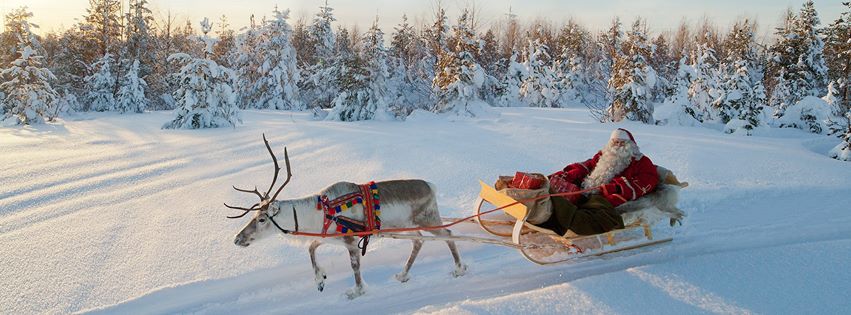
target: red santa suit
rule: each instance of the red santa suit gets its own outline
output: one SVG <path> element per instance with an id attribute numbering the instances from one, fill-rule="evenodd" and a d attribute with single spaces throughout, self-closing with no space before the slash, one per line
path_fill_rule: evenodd
<path id="1" fill-rule="evenodd" d="M 656 167 L 649 158 L 641 154 L 631 133 L 624 129 L 619 128 L 612 133 L 611 139 L 625 140 L 629 141 L 625 147 L 612 148 L 612 141 L 592 158 L 585 161 L 568 165 L 560 171 L 550 175 L 551 187 L 552 192 L 562 192 L 599 187 L 594 193 L 601 195 L 615 207 L 629 201 L 635 200 L 653 191 L 657 186 L 659 179 Z M 577 203 L 579 198 L 567 198 L 572 202 Z"/>

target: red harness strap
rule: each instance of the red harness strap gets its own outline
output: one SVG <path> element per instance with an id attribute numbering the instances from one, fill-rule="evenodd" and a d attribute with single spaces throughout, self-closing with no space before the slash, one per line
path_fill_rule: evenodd
<path id="1" fill-rule="evenodd" d="M 374 181 L 363 185 L 359 185 L 359 191 L 347 194 L 334 199 L 330 200 L 324 195 L 317 197 L 317 210 L 321 210 L 325 214 L 323 224 L 322 235 L 328 235 L 328 230 L 332 222 L 335 223 L 337 233 L 348 234 L 356 232 L 368 232 L 380 229 L 381 225 L 380 218 L 380 204 L 377 186 Z M 363 209 L 364 221 L 355 220 L 341 215 L 342 212 L 347 210 L 360 203 Z M 363 240 L 364 244 L 369 240 Z"/>

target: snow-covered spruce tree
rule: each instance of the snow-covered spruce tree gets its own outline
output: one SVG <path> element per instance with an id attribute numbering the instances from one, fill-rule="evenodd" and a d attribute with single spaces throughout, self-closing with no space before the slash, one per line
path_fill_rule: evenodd
<path id="1" fill-rule="evenodd" d="M 41 67 L 43 58 L 31 47 L 34 37 L 30 28 L 35 26 L 29 23 L 27 19 L 33 15 L 24 9 L 19 9 L 26 16 L 22 21 L 21 28 L 17 34 L 19 51 L 17 59 L 11 62 L 9 66 L 0 72 L 4 82 L 0 85 L 0 90 L 5 95 L 2 101 L 4 109 L 3 114 L 4 125 L 11 124 L 28 124 L 41 123 L 46 119 L 51 120 L 55 117 L 51 114 L 56 112 L 51 108 L 58 96 L 56 92 L 50 85 L 50 81 L 57 79 L 49 69 Z"/>
<path id="2" fill-rule="evenodd" d="M 596 44 L 598 47 L 599 60 L 595 62 L 593 80 L 599 99 L 597 102 L 590 102 L 585 104 L 590 111 L 592 117 L 602 122 L 608 121 L 608 110 L 614 98 L 613 92 L 615 91 L 612 78 L 614 73 L 620 73 L 615 71 L 615 63 L 619 60 L 624 60 L 623 54 L 623 34 L 619 18 L 615 17 L 612 21 L 610 28 L 606 31 L 602 32 L 598 35 Z M 625 64 L 621 64 L 617 66 L 623 68 Z"/>
<path id="3" fill-rule="evenodd" d="M 561 103 L 571 103 L 584 104 L 588 102 L 586 96 L 591 88 L 582 57 L 575 55 L 569 56 L 567 50 L 564 50 L 557 62 L 555 66 L 558 83 L 558 89 L 561 93 Z"/>
<path id="4" fill-rule="evenodd" d="M 840 137 L 840 143 L 829 152 L 829 156 L 836 159 L 844 161 L 851 161 L 851 110 L 848 110 L 842 117 L 836 120 L 831 120 L 829 123 L 829 134 Z"/>
<path id="5" fill-rule="evenodd" d="M 87 92 L 85 98 L 89 105 L 88 109 L 95 111 L 111 111 L 115 109 L 115 102 L 114 93 L 115 81 L 110 68 L 112 61 L 112 55 L 106 54 L 93 64 L 91 68 L 96 70 L 90 75 L 84 78 L 86 85 Z"/>
<path id="6" fill-rule="evenodd" d="M 494 31 L 490 28 L 480 40 L 479 48 L 474 57 L 482 66 L 484 74 L 484 79 L 482 87 L 480 90 L 480 98 L 492 106 L 498 106 L 501 99 L 502 89 L 502 83 L 500 79 L 504 66 L 500 62 L 500 57 L 498 53 L 498 44 Z"/>
<path id="7" fill-rule="evenodd" d="M 362 40 L 363 51 L 361 56 L 354 54 L 348 59 L 338 80 L 342 92 L 333 100 L 334 106 L 325 120 L 351 121 L 376 119 L 386 120 L 391 118 L 386 101 L 387 95 L 387 62 L 386 51 L 383 45 L 383 33 L 378 26 L 378 19 L 376 18 L 371 27 L 364 36 Z"/>
<path id="8" fill-rule="evenodd" d="M 235 126 L 237 122 L 241 122 L 239 115 L 239 110 L 235 102 L 236 95 L 233 90 L 232 85 L 235 75 L 232 70 L 219 65 L 212 60 L 213 46 L 216 40 L 208 36 L 211 26 L 206 17 L 201 23 L 201 30 L 203 35 L 197 38 L 206 45 L 204 58 L 194 58 L 185 53 L 177 53 L 170 56 L 168 61 L 177 61 L 185 63 L 176 75 L 178 88 L 174 93 L 174 98 L 177 106 L 175 119 L 163 125 L 163 129 L 186 129 L 209 128 L 228 126 Z"/>
<path id="9" fill-rule="evenodd" d="M 150 10 L 148 0 L 129 0 L 129 10 L 126 16 L 125 36 L 126 58 L 127 67 L 131 67 L 133 63 L 138 60 L 139 64 L 137 72 L 139 78 L 144 78 L 150 74 L 155 58 L 154 52 L 155 44 L 154 33 L 152 27 L 155 24 L 152 11 Z"/>
<path id="10" fill-rule="evenodd" d="M 326 2 L 320 9 L 309 28 L 309 41 L 313 46 L 313 55 L 309 57 L 316 62 L 307 66 L 301 87 L 302 95 L 309 108 L 315 107 L 326 108 L 333 106 L 332 100 L 339 94 L 338 81 L 332 79 L 335 75 L 335 64 L 342 63 L 341 57 L 335 54 L 335 46 L 336 37 L 330 24 L 335 21 L 333 10 Z"/>
<path id="11" fill-rule="evenodd" d="M 226 15 L 222 15 L 219 19 L 219 23 L 216 34 L 219 41 L 214 48 L 213 60 L 218 64 L 232 69 L 236 67 L 234 54 L 237 50 L 236 45 L 236 32 L 231 28 Z"/>
<path id="12" fill-rule="evenodd" d="M 771 54 L 770 65 L 775 74 L 773 81 L 776 83 L 773 89 L 782 89 L 781 93 L 773 93 L 769 103 L 774 109 L 774 117 L 780 117 L 784 114 L 786 107 L 790 106 L 807 96 L 823 96 L 826 91 L 828 77 L 824 56 L 824 43 L 820 35 L 819 27 L 820 22 L 812 1 L 806 1 L 798 15 L 791 12 L 787 13 L 783 26 L 777 29 L 778 41 L 770 47 Z"/>
<path id="13" fill-rule="evenodd" d="M 523 64 L 526 69 L 526 73 L 525 80 L 521 83 L 520 90 L 521 99 L 524 103 L 534 107 L 560 107 L 559 99 L 561 95 L 557 85 L 557 80 L 552 68 L 549 63 L 551 57 L 549 53 L 549 48 L 539 39 L 529 41 L 526 60 Z"/>
<path id="14" fill-rule="evenodd" d="M 781 117 L 787 108 L 792 105 L 795 100 L 802 98 L 798 95 L 799 89 L 798 90 L 797 80 L 787 80 L 786 69 L 781 68 L 780 71 L 774 79 L 775 83 L 774 87 L 769 98 L 769 105 L 773 110 L 772 116 L 774 119 Z"/>
<path id="15" fill-rule="evenodd" d="M 416 34 L 416 29 L 407 23 L 407 18 L 404 14 L 402 21 L 395 29 L 392 38 L 388 61 L 390 65 L 390 75 L 388 87 L 390 100 L 389 105 L 396 114 L 401 117 L 408 116 L 414 109 L 427 109 L 431 101 L 431 78 L 433 78 L 433 63 L 424 40 Z"/>
<path id="16" fill-rule="evenodd" d="M 656 72 L 646 61 L 653 49 L 648 40 L 640 20 L 636 20 L 624 44 L 624 55 L 615 61 L 612 78 L 609 85 L 613 90 L 613 101 L 607 110 L 606 120 L 616 122 L 624 119 L 646 123 L 656 123 L 653 119 L 652 89 L 655 85 L 656 79 Z"/>
<path id="17" fill-rule="evenodd" d="M 434 16 L 434 22 L 429 28 L 425 29 L 423 35 L 429 47 L 430 53 L 433 58 L 437 59 L 447 51 L 452 49 L 448 48 L 449 36 L 449 28 L 447 20 L 448 19 L 444 9 L 438 4 L 438 8 L 435 9 Z M 437 64 L 440 60 L 436 60 L 434 70 L 435 74 L 442 69 L 437 68 Z"/>
<path id="18" fill-rule="evenodd" d="M 827 93 L 822 99 L 827 103 L 834 108 L 834 112 L 839 113 L 840 105 L 841 102 L 839 96 L 840 96 L 840 92 L 837 86 L 838 86 L 837 81 L 831 81 L 828 85 Z"/>
<path id="19" fill-rule="evenodd" d="M 727 56 L 724 63 L 720 65 L 721 72 L 725 74 L 720 86 L 720 96 L 712 103 L 719 120 L 727 125 L 724 132 L 731 133 L 741 133 L 750 135 L 753 129 L 761 124 L 762 108 L 766 101 L 765 90 L 763 83 L 764 76 L 761 64 L 758 60 L 753 31 L 756 25 L 746 19 L 735 22 L 730 32 L 724 41 L 723 46 Z"/>
<path id="20" fill-rule="evenodd" d="M 751 74 L 752 70 L 748 61 L 740 59 L 734 63 L 735 72 L 725 84 L 725 95 L 722 97 L 720 114 L 722 121 L 726 122 L 725 133 L 743 133 L 747 135 L 751 135 L 753 129 L 757 127 L 761 124 L 762 108 L 766 100 L 764 88 L 760 79 L 754 80 Z"/>
<path id="21" fill-rule="evenodd" d="M 673 93 L 673 81 L 675 80 L 677 68 L 677 60 L 672 56 L 668 42 L 664 35 L 660 34 L 652 42 L 654 49 L 648 62 L 657 73 L 657 83 L 653 92 L 654 102 L 662 102 L 668 96 Z"/>
<path id="22" fill-rule="evenodd" d="M 526 79 L 527 74 L 525 66 L 517 61 L 517 55 L 515 51 L 510 57 L 506 71 L 501 83 L 500 95 L 498 95 L 498 105 L 510 107 L 519 106 L 528 106 L 528 104 L 524 104 L 521 96 L 520 89 L 521 85 Z"/>
<path id="23" fill-rule="evenodd" d="M 116 109 L 122 113 L 130 112 L 141 113 L 147 108 L 147 100 L 145 97 L 145 91 L 147 88 L 147 84 L 144 79 L 141 78 L 139 73 L 140 69 L 140 65 L 138 60 L 134 60 L 121 82 L 122 83 L 117 96 L 117 100 Z"/>
<path id="24" fill-rule="evenodd" d="M 823 54 L 824 54 L 824 43 L 821 34 L 819 17 L 812 0 L 804 3 L 797 19 L 797 34 L 803 41 L 804 52 L 799 58 L 797 67 L 798 75 L 804 82 L 804 92 L 806 96 L 821 96 L 825 94 L 828 81 L 828 71 Z"/>
<path id="25" fill-rule="evenodd" d="M 842 2 L 845 9 L 838 18 L 825 29 L 825 52 L 824 54 L 829 71 L 829 76 L 835 83 L 833 87 L 836 91 L 829 93 L 836 97 L 836 102 L 834 106 L 841 112 L 851 109 L 851 89 L 849 89 L 849 82 L 851 82 L 851 2 Z"/>
<path id="26" fill-rule="evenodd" d="M 56 113 L 75 112 L 81 110 L 81 105 L 78 100 L 75 94 L 69 91 L 68 88 L 65 88 L 56 102 L 57 105 L 55 107 Z"/>
<path id="27" fill-rule="evenodd" d="M 561 96 L 561 104 L 589 104 L 597 101 L 594 92 L 592 73 L 593 69 L 596 64 L 593 59 L 599 57 L 589 52 L 592 44 L 589 33 L 574 21 L 570 19 L 559 33 L 556 42 L 561 46 L 560 53 L 553 62 Z"/>
<path id="28" fill-rule="evenodd" d="M 234 87 L 238 95 L 237 101 L 238 107 L 243 109 L 255 107 L 257 105 L 256 100 L 259 99 L 259 92 L 254 87 L 260 80 L 261 57 L 265 54 L 258 49 L 261 41 L 261 32 L 260 27 L 256 23 L 252 14 L 249 26 L 239 35 L 235 38 L 234 51 L 232 54 L 233 64 L 235 65 L 237 77 Z"/>
<path id="29" fill-rule="evenodd" d="M 678 64 L 677 73 L 672 83 L 672 88 L 673 92 L 666 98 L 662 105 L 654 109 L 654 114 L 657 118 L 656 124 L 661 125 L 688 126 L 695 126 L 701 123 L 695 117 L 695 110 L 689 98 L 689 89 L 693 80 L 696 76 L 694 69 L 687 61 L 688 55 L 684 50 Z"/>
<path id="30" fill-rule="evenodd" d="M 718 63 L 715 50 L 710 47 L 708 38 L 712 35 L 706 32 L 703 37 L 703 43 L 698 44 L 694 53 L 692 66 L 694 69 L 695 76 L 692 81 L 689 90 L 690 101 L 694 106 L 694 117 L 701 122 L 707 122 L 716 120 L 718 115 L 712 104 L 720 95 L 720 87 L 718 69 Z"/>
<path id="31" fill-rule="evenodd" d="M 257 50 L 260 54 L 259 78 L 254 85 L 254 90 L 258 99 L 251 100 L 258 108 L 302 110 L 298 85 L 300 74 L 297 65 L 296 54 L 291 42 L 292 34 L 292 29 L 287 21 L 290 10 L 280 11 L 276 8 L 272 19 L 265 21 L 260 31 L 261 39 Z"/>
<path id="32" fill-rule="evenodd" d="M 452 115 L 464 117 L 475 117 L 481 111 L 484 104 L 479 98 L 479 90 L 484 79 L 484 74 L 480 65 L 475 60 L 472 52 L 478 49 L 478 42 L 474 39 L 475 35 L 469 25 L 469 13 L 465 8 L 453 29 L 452 41 L 456 44 L 452 51 L 445 51 L 439 56 L 438 63 L 436 68 L 441 70 L 434 75 L 433 83 L 438 99 L 431 111 L 439 113 L 448 113 Z"/>

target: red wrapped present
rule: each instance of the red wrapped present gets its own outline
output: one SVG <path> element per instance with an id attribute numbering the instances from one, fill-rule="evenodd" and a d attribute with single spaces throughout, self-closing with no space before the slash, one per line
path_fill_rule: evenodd
<path id="1" fill-rule="evenodd" d="M 543 185 L 546 179 L 541 175 L 533 174 L 521 172 L 516 172 L 514 177 L 510 186 L 511 188 L 526 189 L 540 189 Z"/>
<path id="2" fill-rule="evenodd" d="M 581 189 L 576 185 L 571 182 L 565 178 L 565 174 L 553 174 L 550 179 L 550 193 L 564 193 L 580 191 Z M 571 195 L 562 196 L 571 202 L 571 203 L 575 204 L 581 199 L 581 194 L 571 194 Z"/>

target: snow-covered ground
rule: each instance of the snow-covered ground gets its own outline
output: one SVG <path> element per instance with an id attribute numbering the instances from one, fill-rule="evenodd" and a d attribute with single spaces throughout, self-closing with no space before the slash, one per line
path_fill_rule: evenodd
<path id="1" fill-rule="evenodd" d="M 159 130 L 172 116 L 167 111 L 132 115 L 90 114 L 44 126 L 0 128 L 0 282 L 0 314 L 93 312 L 122 314 L 193 313 L 427 313 L 450 314 L 489 313 L 796 313 L 833 314 L 851 311 L 851 210 L 851 164 L 825 157 L 837 139 L 786 129 L 763 130 L 753 137 L 732 136 L 707 128 L 662 127 L 636 124 L 601 124 L 592 122 L 584 109 L 500 108 L 498 118 L 450 122 L 421 115 L 414 121 L 341 123 L 312 121 L 307 113 L 244 111 L 244 126 L 209 130 Z M 340 247 L 320 247 L 318 258 L 330 275 L 324 292 L 316 291 L 305 244 L 280 236 L 239 249 L 232 238 L 248 219 L 228 220 L 222 202 L 249 206 L 257 197 L 235 191 L 230 187 L 268 186 L 273 168 L 260 138 L 264 131 L 277 151 L 287 145 L 294 175 L 282 198 L 308 195 L 339 179 L 356 182 L 400 178 L 422 178 L 437 184 L 442 215 L 456 218 L 470 213 L 478 191 L 477 181 L 520 170 L 548 173 L 593 155 L 616 126 L 631 129 L 644 153 L 692 185 L 681 192 L 680 206 L 689 216 L 671 244 L 546 268 L 527 262 L 514 250 L 489 245 L 461 244 L 461 256 L 470 268 L 465 277 L 451 278 L 452 264 L 444 243 L 427 243 L 412 270 L 410 282 L 402 284 L 393 279 L 410 251 L 409 241 L 374 240 L 363 262 L 367 294 L 351 302 L 342 295 L 353 284 L 347 256 Z M 476 233 L 474 226 L 455 228 L 456 233 Z"/>

